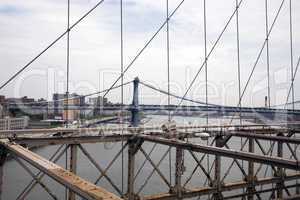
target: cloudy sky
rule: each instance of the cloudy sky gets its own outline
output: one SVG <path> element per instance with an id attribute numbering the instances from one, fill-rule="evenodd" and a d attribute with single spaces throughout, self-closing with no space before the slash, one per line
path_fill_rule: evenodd
<path id="1" fill-rule="evenodd" d="M 108 88 L 120 74 L 120 0 L 106 0 L 93 13 L 72 30 L 70 34 L 70 91 L 85 94 Z M 67 22 L 67 0 L 0 0 L 0 64 L 1 68 L 0 79 L 1 84 L 21 68 L 57 37 L 66 30 Z M 170 47 L 171 91 L 182 96 L 204 60 L 203 0 L 186 0 L 170 21 Z M 51 99 L 53 92 L 66 92 L 66 38 L 64 37 L 4 89 L 0 93 L 9 96 L 29 96 Z M 209 102 L 230 105 L 236 105 L 238 101 L 237 58 L 235 18 L 233 19 L 208 61 Z M 166 0 L 124 0 L 124 62 L 125 68 L 140 50 L 163 23 L 166 17 Z M 286 0 L 281 11 L 278 19 L 270 36 L 270 61 L 271 105 L 285 103 L 290 77 L 289 1 Z M 265 1 L 259 0 L 244 0 L 240 9 L 241 84 L 243 89 L 265 38 Z M 167 89 L 166 28 L 163 29 L 125 75 L 125 81 L 133 80 L 136 75 L 142 80 L 162 89 Z M 210 50 L 235 8 L 236 0 L 208 0 L 207 5 L 207 33 L 208 51 Z M 252 106 L 264 106 L 264 98 L 267 94 L 267 74 L 266 51 L 264 50 L 243 99 L 243 103 Z M 293 26 L 294 68 L 300 55 L 300 11 L 300 1 L 292 0 L 293 8 Z M 97 3 L 97 0 L 71 0 L 71 25 Z M 200 74 L 187 96 L 199 100 L 205 100 L 204 69 Z M 166 103 L 166 97 L 142 87 L 142 103 Z M 271 25 L 282 0 L 271 0 L 269 4 L 269 23 Z M 120 90 L 111 93 L 108 98 L 117 103 L 120 99 Z M 129 102 L 131 98 L 131 86 L 125 86 L 125 102 Z M 295 91 L 297 101 L 300 96 L 297 90 L 300 86 L 300 77 L 296 76 Z M 170 14 L 180 2 L 179 0 L 170 0 Z M 172 98 L 173 103 L 178 102 Z"/>

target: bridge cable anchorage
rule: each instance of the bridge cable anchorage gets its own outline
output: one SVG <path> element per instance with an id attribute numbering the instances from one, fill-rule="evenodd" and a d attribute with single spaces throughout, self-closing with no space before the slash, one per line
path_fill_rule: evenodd
<path id="1" fill-rule="evenodd" d="M 27 68 L 41 56 L 49 49 L 61 39 L 69 32 L 75 27 L 84 19 L 88 16 L 100 5 L 105 1 L 103 0 L 101 0 L 91 9 L 87 12 L 80 18 L 67 30 L 60 35 L 51 43 L 45 48 L 35 57 L 31 60 L 24 66 L 11 77 L 4 83 L 0 86 L 0 90 L 1 90 L 13 80 L 21 73 Z"/>
<path id="2" fill-rule="evenodd" d="M 176 107 L 177 108 L 181 105 L 183 101 L 183 100 L 186 96 L 192 87 L 197 78 L 205 65 L 205 64 L 219 42 L 230 23 L 233 18 L 235 15 L 235 14 L 240 7 L 240 6 L 243 1 L 244 0 L 240 0 L 238 5 L 235 9 L 233 13 L 230 17 L 225 26 L 219 35 L 217 39 L 214 43 L 207 56 L 197 72 L 193 79 L 188 88 L 182 97 L 180 102 L 179 103 Z M 177 113 L 177 109 L 173 112 L 172 117 Z"/>
<path id="3" fill-rule="evenodd" d="M 269 38 L 275 25 L 275 23 L 276 23 L 280 13 L 284 4 L 285 0 L 281 0 L 283 1 L 281 3 L 274 19 L 267 35 L 267 37 L 264 41 L 262 46 L 255 61 L 250 74 L 248 78 L 245 86 L 242 92 L 241 97 L 238 102 L 238 106 L 244 96 L 245 93 L 251 79 L 253 75 L 258 63 L 260 59 L 264 49 L 266 45 L 268 40 L 267 38 Z M 235 116 L 236 115 L 233 115 L 230 121 L 230 125 L 231 124 Z"/>
<path id="4" fill-rule="evenodd" d="M 123 72 L 123 76 L 130 68 L 140 56 L 156 37 L 160 32 L 166 24 L 168 20 L 165 20 L 164 22 L 159 28 L 147 42 L 144 46 L 138 53 L 131 61 L 127 66 Z M 169 21 L 181 6 L 184 2 L 186 0 L 182 0 L 173 11 L 170 15 L 169 17 Z M 115 85 L 121 78 L 121 76 L 119 76 L 113 83 L 106 93 L 105 93 L 103 97 L 105 97 Z"/>

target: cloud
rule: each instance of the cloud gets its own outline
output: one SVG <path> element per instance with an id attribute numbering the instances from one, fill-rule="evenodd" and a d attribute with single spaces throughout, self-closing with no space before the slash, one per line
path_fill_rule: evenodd
<path id="1" fill-rule="evenodd" d="M 38 53 L 59 35 L 66 30 L 66 14 L 67 8 L 66 1 L 56 0 L 28 0 L 22 3 L 17 0 L 3 0 L 0 4 L 0 64 L 3 69 L 0 78 L 2 83 Z M 78 82 L 90 82 L 96 90 L 108 88 L 120 73 L 120 9 L 119 0 L 107 0 L 71 32 L 70 81 L 74 88 L 78 88 Z M 204 2 L 187 0 L 170 21 L 170 53 L 171 79 L 178 94 L 182 95 L 191 79 L 189 77 L 196 73 L 204 61 L 203 3 Z M 126 67 L 161 25 L 166 17 L 166 1 L 141 0 L 124 0 L 124 62 Z M 259 0 L 244 1 L 240 9 L 240 33 L 242 86 L 244 86 L 265 38 L 265 22 L 264 3 Z M 225 103 L 235 105 L 238 99 L 237 76 L 236 28 L 235 17 L 208 60 L 208 73 L 209 81 L 214 83 L 217 89 L 233 81 L 233 88 L 227 91 L 230 101 Z M 137 76 L 145 80 L 149 80 L 155 84 L 166 86 L 167 69 L 166 56 L 166 29 L 163 29 L 125 75 L 125 80 L 130 80 Z M 288 70 L 290 65 L 288 21 L 288 2 L 286 2 L 271 35 L 270 40 L 271 74 L 282 68 Z M 207 29 L 208 49 L 209 51 L 235 8 L 235 0 L 226 1 L 210 0 L 207 5 Z M 66 71 L 66 39 L 65 37 L 27 69 L 27 73 L 35 69 L 55 69 L 56 73 L 55 80 L 63 85 L 66 79 L 63 73 Z M 33 76 L 32 80 L 27 80 L 22 87 L 20 94 L 38 97 L 49 97 L 47 90 L 49 80 L 44 77 L 38 78 Z M 99 1 L 93 0 L 71 0 L 71 25 Z M 293 15 L 294 25 L 294 64 L 300 53 L 299 25 L 300 15 L 297 11 L 300 7 L 299 1 L 294 1 Z M 264 52 L 250 83 L 247 96 L 251 96 L 251 88 L 256 88 L 255 83 L 266 79 L 266 57 Z M 281 1 L 275 0 L 269 4 L 269 24 L 273 19 Z M 204 91 L 204 88 L 196 88 L 204 82 L 204 71 L 202 71 L 193 88 L 192 95 L 198 91 Z M 0 92 L 12 96 L 16 82 L 12 82 L 6 89 Z M 180 1 L 170 1 L 170 14 Z M 64 91 L 66 85 L 60 86 L 56 85 L 52 91 Z M 224 103 L 222 98 L 211 98 L 212 103 Z M 275 80 L 270 91 L 276 96 L 276 85 Z M 258 99 L 253 103 L 261 106 L 264 98 Z M 205 98 L 202 93 L 193 97 L 201 100 Z M 100 74 L 108 74 L 104 81 Z M 40 87 L 32 91 L 32 85 Z M 187 77 L 186 73 L 187 69 L 191 72 Z M 267 93 L 265 88 L 260 94 Z M 250 102 L 246 96 L 245 103 Z M 119 92 L 113 94 L 119 97 Z M 274 100 L 273 103 L 282 103 Z M 181 89 L 177 90 L 179 84 Z"/>

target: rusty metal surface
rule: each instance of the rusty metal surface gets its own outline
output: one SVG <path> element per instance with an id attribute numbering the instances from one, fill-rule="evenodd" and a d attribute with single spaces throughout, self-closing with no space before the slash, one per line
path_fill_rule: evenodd
<path id="1" fill-rule="evenodd" d="M 272 156 L 266 156 L 260 155 L 253 153 L 249 153 L 241 151 L 234 150 L 215 147 L 202 145 L 191 143 L 186 142 L 175 139 L 166 139 L 161 137 L 144 135 L 137 135 L 137 137 L 139 137 L 145 140 L 146 141 L 157 143 L 170 146 L 179 147 L 183 149 L 215 155 L 218 155 L 233 158 L 261 163 L 271 165 L 273 165 L 289 169 L 293 169 L 295 170 L 299 169 L 300 165 L 298 161 L 286 159 L 281 158 Z"/>
<path id="2" fill-rule="evenodd" d="M 14 130 L 6 130 L 0 131 L 0 138 L 12 137 L 16 135 L 37 135 L 42 134 L 59 133 L 57 132 L 64 133 L 68 133 L 85 134 L 89 133 L 110 132 L 121 132 L 119 131 L 134 133 L 138 133 L 146 131 L 150 131 L 161 130 L 162 126 L 145 126 L 141 127 L 123 127 L 125 128 L 119 127 L 108 127 L 86 128 L 65 128 L 43 129 L 36 129 Z M 263 129 L 264 131 L 280 129 L 294 130 L 296 132 L 300 132 L 300 128 L 287 128 L 288 126 L 297 125 L 300 123 L 277 123 L 275 124 L 262 124 L 240 125 L 191 125 L 177 126 L 176 129 L 179 130 L 191 130 L 195 129 L 206 130 L 211 130 L 215 129 L 220 130 L 229 130 L 227 129 L 238 130 L 243 129 L 248 131 L 252 129 L 262 130 Z"/>
<path id="3" fill-rule="evenodd" d="M 4 131 L 0 137 L 9 138 L 0 140 L 0 147 L 1 144 L 21 158 L 25 160 L 59 182 L 86 199 L 121 199 L 115 195 L 80 178 L 71 172 L 67 171 L 26 149 L 19 145 L 38 146 L 42 146 L 63 144 L 76 145 L 80 146 L 84 143 L 116 142 L 123 141 L 131 142 L 132 148 L 128 148 L 128 172 L 127 195 L 119 191 L 112 180 L 108 177 L 107 170 L 98 165 L 96 160 L 87 152 L 84 154 L 89 158 L 99 171 L 102 177 L 107 178 L 111 184 L 119 193 L 118 195 L 131 199 L 141 198 L 150 200 L 159 199 L 189 198 L 201 195 L 214 195 L 214 197 L 221 199 L 230 199 L 231 196 L 223 196 L 225 192 L 244 188 L 248 191 L 243 194 L 235 194 L 231 198 L 246 196 L 249 198 L 264 192 L 280 191 L 277 187 L 271 191 L 261 190 L 256 190 L 255 187 L 270 184 L 282 185 L 280 190 L 293 186 L 283 184 L 287 181 L 300 179 L 300 174 L 295 173 L 290 175 L 269 177 L 265 178 L 257 177 L 253 170 L 249 171 L 249 175 L 244 175 L 245 179 L 241 178 L 241 181 L 229 183 L 224 181 L 220 174 L 221 162 L 214 163 L 211 167 L 214 167 L 215 176 L 212 172 L 207 172 L 206 176 L 210 179 L 210 185 L 201 187 L 196 185 L 190 188 L 182 184 L 178 175 L 182 170 L 178 168 L 178 171 L 174 178 L 176 183 L 167 183 L 165 176 L 158 168 L 160 161 L 156 166 L 151 157 L 143 150 L 142 145 L 144 141 L 157 144 L 167 145 L 169 148 L 174 147 L 178 149 L 188 151 L 193 154 L 197 152 L 206 155 L 213 155 L 221 159 L 221 157 L 234 158 L 242 173 L 243 169 L 236 160 L 245 160 L 252 164 L 255 163 L 265 164 L 272 167 L 273 170 L 278 168 L 296 170 L 300 168 L 299 163 L 291 144 L 296 145 L 300 145 L 300 139 L 294 134 L 299 130 L 279 125 L 270 124 L 268 125 L 251 125 L 189 126 L 180 126 L 176 127 L 176 133 L 171 136 L 163 132 L 162 128 L 158 126 L 154 126 L 135 128 L 109 128 L 101 127 L 97 128 L 57 129 L 49 129 L 13 131 Z M 144 154 L 146 159 L 164 182 L 166 182 L 171 192 L 162 193 L 143 197 L 134 188 L 136 184 L 134 177 L 135 171 L 135 161 L 134 157 L 137 152 Z M 290 159 L 286 159 L 280 158 L 281 154 L 274 156 L 268 154 L 268 151 L 261 147 L 261 143 L 257 140 L 264 140 L 274 144 L 285 143 L 289 148 L 291 155 Z M 219 145 L 213 146 L 202 145 L 199 143 L 191 143 L 180 140 L 180 138 L 196 138 L 198 133 L 202 133 L 205 129 L 213 139 L 220 138 Z M 252 147 L 247 150 L 248 152 L 231 149 L 227 144 L 232 137 L 246 138 L 246 141 L 252 140 Z M 206 170 L 196 156 L 193 157 L 204 173 Z M 257 144 L 263 155 L 254 153 L 253 148 Z M 119 134 L 121 131 L 125 131 L 123 135 Z M 142 141 L 139 146 L 137 141 Z M 228 137 L 228 141 L 223 139 Z M 73 166 L 77 165 L 74 161 Z M 118 152 L 117 156 L 121 156 Z"/>
<path id="4" fill-rule="evenodd" d="M 206 187 L 202 186 L 204 187 L 194 188 L 185 188 L 185 190 L 182 194 L 183 198 L 190 198 L 205 195 L 214 194 L 217 190 L 216 188 L 212 187 Z M 222 193 L 223 192 L 241 189 L 246 188 L 248 185 L 247 181 L 235 181 L 237 182 L 225 183 L 224 183 L 220 189 Z M 176 198 L 176 194 L 168 193 L 159 193 L 161 194 L 148 195 L 143 197 L 142 199 L 145 200 L 172 200 Z M 257 179 L 254 183 L 255 186 L 259 186 L 266 185 L 273 183 L 276 183 L 280 181 L 280 179 L 275 177 L 267 177 L 265 178 L 261 178 Z M 285 181 L 289 181 L 294 180 L 300 178 L 300 173 L 292 173 L 294 174 L 287 175 Z"/>
<path id="5" fill-rule="evenodd" d="M 9 142 L 8 140 L 0 140 L 0 144 L 4 146 L 12 153 L 23 159 L 45 173 L 49 176 L 70 189 L 80 196 L 90 200 L 120 200 L 122 199 L 113 194 L 100 187 L 93 184 L 79 177 L 74 174 L 51 162 L 47 160 L 27 149 L 17 144 Z"/>

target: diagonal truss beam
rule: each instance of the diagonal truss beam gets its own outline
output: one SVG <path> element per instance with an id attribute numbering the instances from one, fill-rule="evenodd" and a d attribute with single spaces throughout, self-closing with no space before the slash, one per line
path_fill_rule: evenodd
<path id="1" fill-rule="evenodd" d="M 33 179 L 33 180 L 29 182 L 29 183 L 22 191 L 18 196 L 16 199 L 18 200 L 22 200 L 26 198 L 33 189 L 38 183 L 37 180 Z M 68 147 L 67 145 L 60 153 L 60 151 L 64 146 L 65 145 L 61 145 L 55 152 L 51 157 L 49 160 L 55 163 L 61 158 L 63 154 L 67 151 Z M 38 180 L 42 180 L 45 174 L 43 172 L 39 171 L 36 175 Z"/>
<path id="2" fill-rule="evenodd" d="M 49 176 L 55 180 L 68 188 L 80 196 L 88 200 L 120 200 L 122 199 L 113 194 L 79 177 L 74 174 L 51 162 L 46 159 L 23 147 L 17 144 L 9 142 L 9 140 L 0 140 L 0 144 L 4 146 L 10 152 L 19 157 L 23 159 Z"/>
<path id="3" fill-rule="evenodd" d="M 197 165 L 197 167 L 200 167 L 202 171 L 205 175 L 209 182 L 209 183 L 213 183 L 213 181 L 211 177 L 210 176 L 210 175 L 202 165 L 201 161 L 203 160 L 201 158 L 200 162 L 197 157 L 193 151 L 189 151 L 189 152 L 192 156 L 195 161 L 196 161 Z"/>
<path id="4" fill-rule="evenodd" d="M 104 176 L 111 185 L 119 194 L 119 195 L 123 195 L 121 190 L 119 188 L 111 179 L 107 174 L 105 170 L 103 169 L 102 168 L 95 159 L 93 159 L 89 152 L 81 145 L 78 145 L 79 148 L 82 152 L 90 161 L 97 169 L 101 174 L 101 176 Z"/>
<path id="5" fill-rule="evenodd" d="M 150 157 L 144 150 L 141 146 L 140 149 L 140 150 L 142 153 L 152 166 L 154 170 L 158 173 L 161 178 L 170 189 L 172 187 L 170 183 L 169 183 L 167 179 L 161 171 L 159 170 L 158 165 L 155 164 Z"/>
<path id="6" fill-rule="evenodd" d="M 214 187 L 201 187 L 197 188 L 186 188 L 186 192 L 185 190 L 182 195 L 183 199 L 187 199 L 204 195 L 208 195 L 216 193 L 217 189 Z M 237 182 L 226 183 L 221 187 L 221 191 L 223 192 L 242 189 L 248 187 L 248 182 L 246 181 L 235 181 Z M 176 198 L 176 194 L 168 193 L 161 193 L 159 194 L 151 195 L 143 197 L 144 200 L 172 200 Z M 268 177 L 266 178 L 261 178 L 257 179 L 254 183 L 256 187 L 257 186 L 268 185 L 272 183 L 276 183 L 281 181 L 279 177 Z M 300 177 L 300 173 L 295 173 L 293 174 L 287 175 L 285 181 L 289 181 L 298 179 Z M 257 194 L 265 192 L 266 191 L 256 191 L 252 194 Z M 237 195 L 237 197 L 242 197 L 247 195 L 247 193 L 245 193 L 241 195 Z M 271 188 L 271 192 L 272 191 L 276 190 L 276 188 Z M 225 197 L 224 197 L 224 199 L 229 199 Z"/>
<path id="7" fill-rule="evenodd" d="M 155 169 L 153 169 L 146 179 L 144 183 L 142 184 L 137 193 L 138 194 L 142 193 L 141 192 L 145 187 L 148 183 L 150 179 L 153 175 L 155 171 Z M 170 152 L 171 148 L 170 146 L 168 149 L 163 155 L 159 161 L 156 166 L 159 167 L 159 166 L 168 154 Z"/>
<path id="8" fill-rule="evenodd" d="M 155 136 L 139 135 L 136 137 L 139 137 L 145 140 L 145 141 L 159 143 L 165 145 L 171 146 L 178 147 L 196 152 L 200 152 L 214 155 L 218 155 L 226 157 L 238 159 L 260 163 L 277 166 L 280 167 L 297 170 L 299 167 L 300 163 L 297 161 L 276 157 L 268 156 L 258 155 L 254 153 L 250 153 L 239 151 L 215 147 L 196 144 L 186 142 L 175 139 L 171 140 Z"/>
<path id="9" fill-rule="evenodd" d="M 46 191 L 52 198 L 52 199 L 57 200 L 58 200 L 58 199 L 54 193 L 39 179 L 39 177 L 32 172 L 29 167 L 24 164 L 17 156 L 13 156 L 14 158 L 31 177 Z"/>

